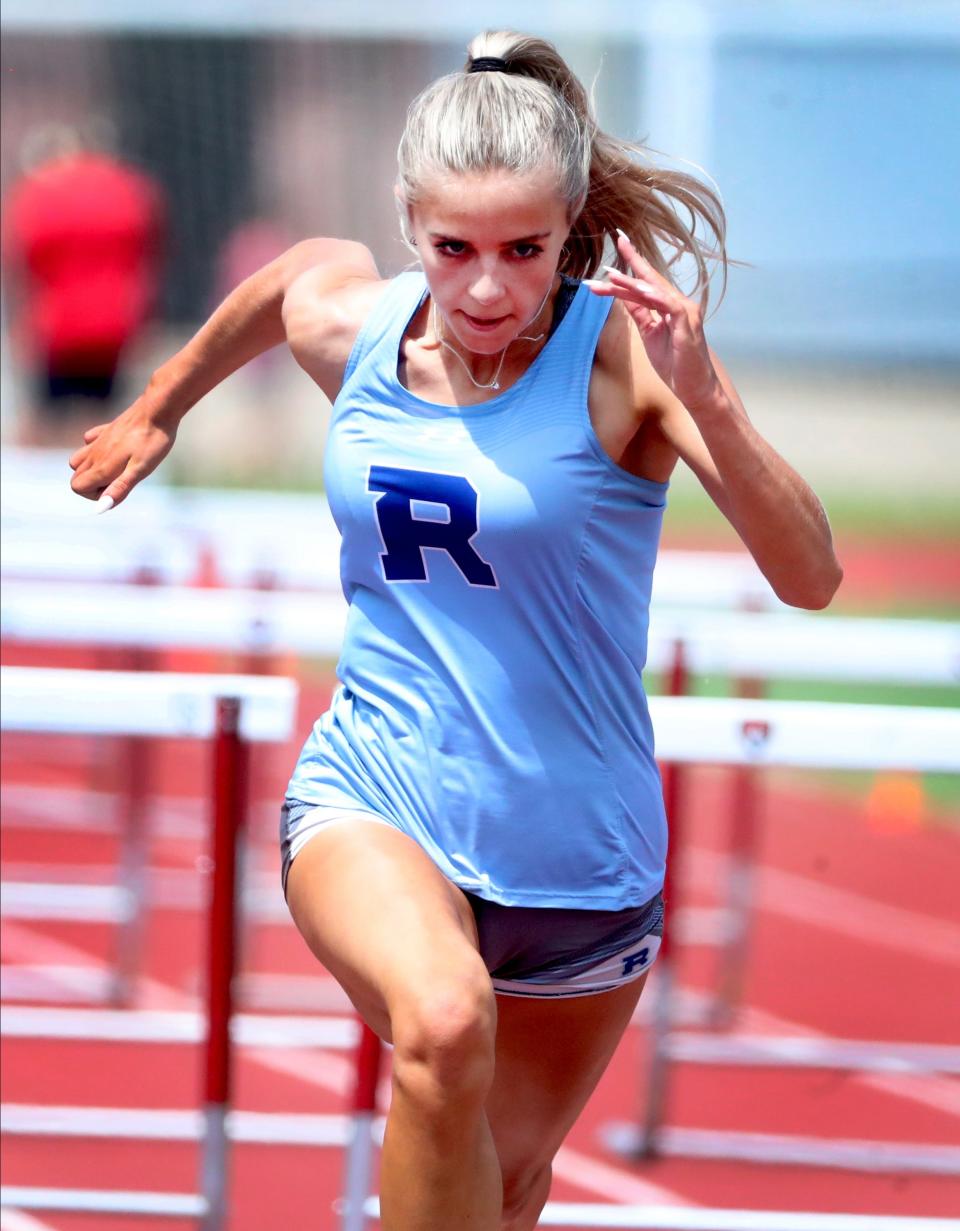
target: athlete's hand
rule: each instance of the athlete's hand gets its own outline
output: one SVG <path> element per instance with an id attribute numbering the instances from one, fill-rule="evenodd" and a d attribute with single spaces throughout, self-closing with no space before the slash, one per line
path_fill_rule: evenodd
<path id="1" fill-rule="evenodd" d="M 650 362 L 659 377 L 685 407 L 695 413 L 698 406 L 707 404 L 721 391 L 721 384 L 711 359 L 703 330 L 702 314 L 699 305 L 684 296 L 640 255 L 622 231 L 616 247 L 634 276 L 606 266 L 609 281 L 587 281 L 587 285 L 597 295 L 617 298 L 623 303 L 638 329 Z"/>
<path id="2" fill-rule="evenodd" d="M 176 426 L 168 423 L 151 408 L 145 394 L 111 422 L 92 427 L 84 433 L 84 445 L 70 457 L 69 464 L 74 473 L 71 483 L 72 490 L 83 497 L 100 502 L 105 510 L 122 502 L 137 483 L 153 471 L 172 448 L 176 435 Z"/>

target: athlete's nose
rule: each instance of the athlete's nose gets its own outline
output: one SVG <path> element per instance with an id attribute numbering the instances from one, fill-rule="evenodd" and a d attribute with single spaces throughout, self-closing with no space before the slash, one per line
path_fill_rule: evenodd
<path id="1" fill-rule="evenodd" d="M 485 271 L 479 275 L 470 288 L 470 296 L 480 306 L 490 306 L 502 298 L 503 290 L 502 285 L 496 277 L 490 272 Z"/>

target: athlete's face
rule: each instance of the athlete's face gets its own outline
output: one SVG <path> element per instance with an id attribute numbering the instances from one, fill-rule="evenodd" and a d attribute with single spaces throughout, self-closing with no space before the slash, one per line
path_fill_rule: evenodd
<path id="1" fill-rule="evenodd" d="M 567 207 L 558 192 L 555 173 L 545 170 L 526 175 L 499 170 L 481 173 L 448 176 L 432 181 L 410 213 L 410 223 L 432 296 L 448 328 L 468 351 L 478 354 L 496 354 L 522 333 L 535 317 L 552 284 L 569 229 Z"/>

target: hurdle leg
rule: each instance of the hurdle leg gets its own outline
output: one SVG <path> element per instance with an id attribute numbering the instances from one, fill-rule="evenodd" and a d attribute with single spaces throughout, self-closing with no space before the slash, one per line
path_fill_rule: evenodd
<path id="1" fill-rule="evenodd" d="M 637 1158 L 649 1158 L 658 1154 L 658 1135 L 664 1120 L 668 1091 L 670 1061 L 669 1040 L 675 1015 L 675 996 L 676 982 L 675 953 L 669 915 L 678 879 L 676 872 L 681 845 L 683 806 L 686 772 L 679 764 L 664 766 L 663 780 L 664 798 L 669 825 L 671 852 L 667 864 L 664 884 L 665 920 L 664 932 L 655 968 L 656 997 L 654 1001 L 650 1031 L 650 1047 L 647 1071 L 646 1097 L 635 1146 L 630 1152 Z"/>
<path id="2" fill-rule="evenodd" d="M 742 1002 L 751 927 L 754 913 L 755 861 L 759 827 L 760 787 L 757 771 L 747 765 L 733 768 L 731 843 L 726 888 L 723 941 L 719 953 L 716 992 L 710 1015 L 710 1023 L 714 1028 L 724 1029 L 730 1026 Z"/>
<path id="3" fill-rule="evenodd" d="M 206 1074 L 204 1109 L 205 1133 L 202 1149 L 200 1186 L 205 1205 L 201 1231 L 225 1231 L 228 1160 L 226 1120 L 230 1099 L 231 1059 L 230 1030 L 232 981 L 237 961 L 238 906 L 237 835 L 242 831 L 245 811 L 246 749 L 239 732 L 241 705 L 236 698 L 220 698 L 217 702 L 217 725 L 214 746 L 214 788 L 213 883 L 209 910 L 208 949 Z"/>
<path id="4" fill-rule="evenodd" d="M 733 766 L 732 771 L 732 814 L 728 868 L 723 916 L 725 923 L 719 950 L 717 980 L 710 1012 L 710 1023 L 716 1030 L 729 1028 L 742 1001 L 751 926 L 754 918 L 754 871 L 759 835 L 760 781 L 756 770 L 749 766 Z M 744 678 L 737 681 L 736 696 L 758 699 L 764 696 L 764 685 L 760 679 Z"/>
<path id="5" fill-rule="evenodd" d="M 124 785 L 125 814 L 121 819 L 120 881 L 125 900 L 123 914 L 118 935 L 112 994 L 112 1002 L 122 1007 L 130 1005 L 141 965 L 147 903 L 149 843 L 147 820 L 151 768 L 153 761 L 152 749 L 146 740 L 135 737 L 125 740 L 122 757 L 126 778 Z M 134 671 L 155 671 L 161 666 L 157 651 L 135 645 L 128 653 L 127 669 Z M 140 566 L 133 579 L 134 585 L 157 586 L 162 579 L 150 566 Z"/>
<path id="6" fill-rule="evenodd" d="M 124 788 L 125 815 L 122 822 L 119 880 L 123 895 L 123 912 L 116 937 L 116 955 L 112 984 L 111 1001 L 118 1006 L 129 1006 L 132 1001 L 137 978 L 141 968 L 147 906 L 149 838 L 147 824 L 149 797 L 149 780 L 152 757 L 146 739 L 128 736 L 124 741 L 122 761 L 126 777 Z"/>
<path id="7" fill-rule="evenodd" d="M 659 1131 L 663 1123 L 667 1097 L 670 1059 L 669 1038 L 675 1015 L 675 967 L 670 915 L 678 882 L 677 869 L 683 846 L 683 807 L 686 769 L 673 762 L 662 767 L 663 797 L 668 826 L 670 850 L 666 866 L 663 893 L 665 908 L 664 932 L 653 976 L 656 993 L 650 1027 L 645 1098 L 638 1125 L 612 1125 L 607 1132 L 608 1142 L 612 1148 L 635 1160 L 656 1156 Z M 686 695 L 690 684 L 685 646 L 682 640 L 676 642 L 666 692 L 672 696 Z"/>
<path id="8" fill-rule="evenodd" d="M 253 821 L 260 816 L 262 800 L 275 793 L 273 770 L 274 754 L 283 750 L 262 748 L 251 751 L 248 767 L 248 806 L 250 822 L 239 840 L 238 855 L 241 885 L 255 884 L 256 841 L 260 834 Z M 236 656 L 235 669 L 245 675 L 282 675 L 286 664 L 276 646 L 277 632 L 265 612 L 249 621 L 245 634 L 245 647 Z M 240 922 L 241 934 L 239 942 L 242 950 L 247 954 L 250 967 L 256 965 L 254 949 L 258 932 L 253 914 L 248 916 L 241 912 Z M 277 588 L 277 579 L 274 570 L 259 567 L 252 578 L 253 590 L 272 594 Z M 245 1008 L 243 990 L 238 992 L 238 1010 Z"/>
<path id="9" fill-rule="evenodd" d="M 351 1137 L 347 1147 L 344 1172 L 344 1193 L 341 1210 L 341 1231 L 365 1231 L 368 1219 L 366 1204 L 371 1188 L 373 1165 L 373 1148 L 372 1129 L 375 1116 L 377 1090 L 382 1054 L 381 1040 L 365 1023 L 361 1023 L 361 1033 L 357 1048 Z"/>

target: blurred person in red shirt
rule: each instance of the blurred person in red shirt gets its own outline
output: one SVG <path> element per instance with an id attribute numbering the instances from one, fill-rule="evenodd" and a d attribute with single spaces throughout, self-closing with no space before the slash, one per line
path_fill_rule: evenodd
<path id="1" fill-rule="evenodd" d="M 88 421 L 91 401 L 103 403 L 105 414 L 112 414 L 118 371 L 124 352 L 149 321 L 157 297 L 164 211 L 160 187 L 149 177 L 110 154 L 85 146 L 77 133 L 61 128 L 39 134 L 45 153 L 25 160 L 29 167 L 10 190 L 4 210 L 2 248 L 14 342 L 28 379 L 33 404 L 20 431 L 23 443 L 56 445 L 74 437 L 78 415 Z"/>

